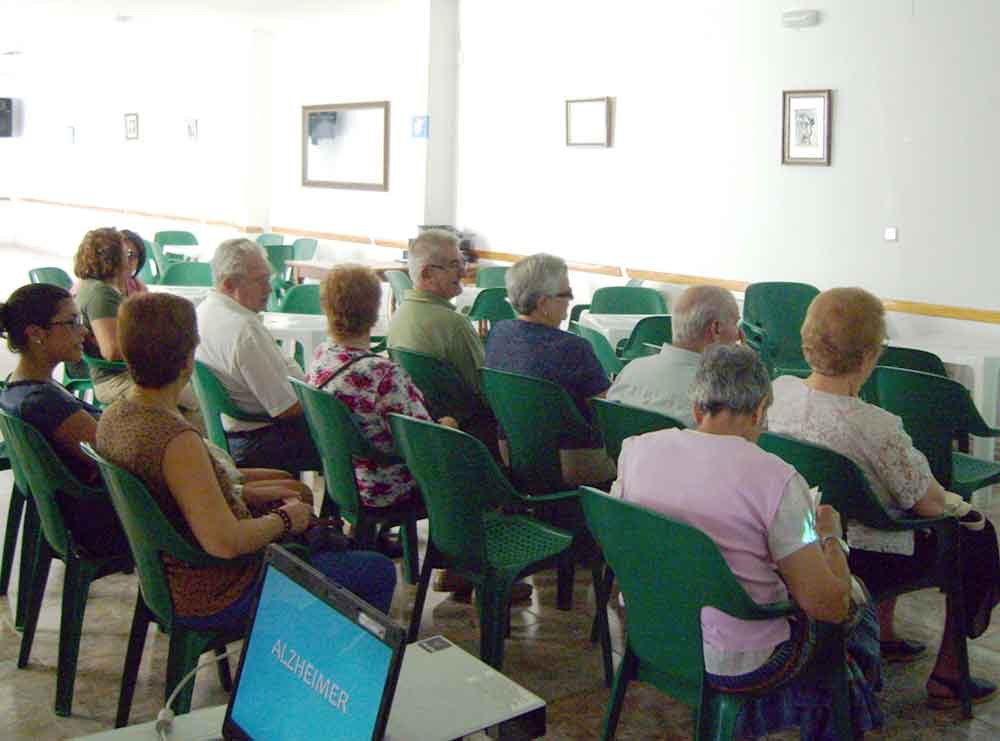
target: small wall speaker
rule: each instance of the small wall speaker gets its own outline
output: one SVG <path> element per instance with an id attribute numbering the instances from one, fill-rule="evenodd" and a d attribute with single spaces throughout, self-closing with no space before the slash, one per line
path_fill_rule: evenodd
<path id="1" fill-rule="evenodd" d="M 11 137 L 13 134 L 13 101 L 9 98 L 0 98 L 0 137 Z"/>
<path id="2" fill-rule="evenodd" d="M 820 21 L 820 13 L 816 10 L 808 10 L 800 9 L 798 10 L 787 10 L 782 13 L 782 25 L 787 28 L 794 28 L 796 29 L 810 27 L 818 25 Z"/>

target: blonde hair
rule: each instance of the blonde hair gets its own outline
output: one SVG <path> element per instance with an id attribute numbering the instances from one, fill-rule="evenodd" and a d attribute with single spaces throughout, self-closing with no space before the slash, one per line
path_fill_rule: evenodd
<path id="1" fill-rule="evenodd" d="M 843 287 L 824 291 L 814 298 L 809 307 L 801 331 L 803 354 L 813 370 L 821 375 L 840 376 L 859 370 L 866 354 L 880 347 L 886 335 L 884 306 L 877 297 L 861 288 Z"/>
<path id="2" fill-rule="evenodd" d="M 381 305 L 381 284 L 375 273 L 369 268 L 359 265 L 346 264 L 335 267 L 327 275 L 322 283 L 320 292 L 321 304 L 328 320 L 331 336 L 350 337 L 369 329 L 377 322 Z"/>

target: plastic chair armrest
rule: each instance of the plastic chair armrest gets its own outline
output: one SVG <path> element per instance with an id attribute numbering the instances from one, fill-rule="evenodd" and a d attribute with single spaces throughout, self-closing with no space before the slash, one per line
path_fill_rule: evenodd
<path id="1" fill-rule="evenodd" d="M 591 304 L 577 304 L 572 307 L 569 318 L 571 322 L 578 322 L 580 316 L 584 310 L 589 310 Z"/>
<path id="2" fill-rule="evenodd" d="M 539 503 L 563 501 L 578 498 L 581 494 L 580 490 L 577 489 L 541 495 L 526 495 L 520 492 L 516 492 L 516 499 L 525 503 Z"/>
<path id="3" fill-rule="evenodd" d="M 755 604 L 751 610 L 751 614 L 745 617 L 752 620 L 761 619 L 771 619 L 794 614 L 798 609 L 794 602 L 785 599 L 785 601 L 763 604 Z"/>

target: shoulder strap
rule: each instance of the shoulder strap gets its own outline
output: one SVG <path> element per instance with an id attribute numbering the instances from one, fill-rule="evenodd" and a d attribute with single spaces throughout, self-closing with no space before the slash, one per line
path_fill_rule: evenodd
<path id="1" fill-rule="evenodd" d="M 322 390 L 331 382 L 355 363 L 366 358 L 379 358 L 381 357 L 373 353 L 364 353 L 354 357 L 348 361 L 335 371 L 318 389 Z"/>

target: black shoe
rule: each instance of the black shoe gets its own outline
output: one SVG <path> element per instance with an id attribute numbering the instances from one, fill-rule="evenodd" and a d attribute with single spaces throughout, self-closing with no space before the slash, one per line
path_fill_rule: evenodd
<path id="1" fill-rule="evenodd" d="M 949 690 L 949 694 L 945 695 L 928 693 L 927 704 L 931 709 L 946 709 L 958 707 L 961 703 L 959 696 L 959 680 L 946 679 L 932 674 L 929 681 L 937 684 Z M 987 680 L 970 677 L 970 699 L 973 704 L 979 704 L 992 698 L 997 693 L 997 686 Z"/>
<path id="2" fill-rule="evenodd" d="M 880 648 L 882 660 L 887 663 L 907 663 L 915 660 L 925 653 L 927 648 L 925 644 L 913 641 L 902 639 L 895 639 L 897 640 L 880 641 Z"/>

